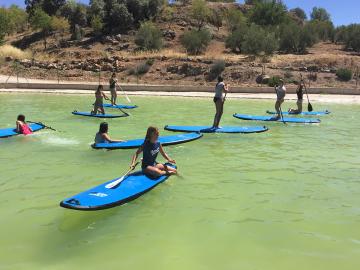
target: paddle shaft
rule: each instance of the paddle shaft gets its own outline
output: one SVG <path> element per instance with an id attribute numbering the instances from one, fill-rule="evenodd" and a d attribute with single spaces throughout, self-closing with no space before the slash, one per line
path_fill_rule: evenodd
<path id="1" fill-rule="evenodd" d="M 38 124 L 43 126 L 48 129 L 55 131 L 59 131 L 49 126 L 47 126 L 40 122 L 26 121 L 26 122 L 34 124 Z"/>
<path id="2" fill-rule="evenodd" d="M 116 82 L 116 85 L 121 89 L 125 96 L 128 102 L 131 103 L 131 100 L 130 99 L 122 87 Z"/>
<path id="3" fill-rule="evenodd" d="M 304 85 L 306 96 L 307 96 L 308 104 L 308 108 L 311 108 L 311 112 L 312 110 L 312 106 L 310 102 L 307 89 L 305 81 L 304 83 Z M 301 79 L 303 82 L 304 80 L 303 79 L 302 73 L 301 75 Z M 310 111 L 309 109 L 308 111 Z"/>

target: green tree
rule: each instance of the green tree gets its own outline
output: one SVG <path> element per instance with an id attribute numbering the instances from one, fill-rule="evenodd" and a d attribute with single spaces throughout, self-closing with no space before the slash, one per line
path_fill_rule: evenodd
<path id="1" fill-rule="evenodd" d="M 242 51 L 242 44 L 245 39 L 245 34 L 246 34 L 248 30 L 248 26 L 245 24 L 241 25 L 243 26 L 238 26 L 235 30 L 230 33 L 225 42 L 226 48 L 230 48 L 234 53 L 241 53 Z"/>
<path id="2" fill-rule="evenodd" d="M 283 24 L 280 28 L 280 50 L 287 53 L 305 53 L 308 47 L 310 47 L 314 45 L 317 39 L 317 34 L 313 32 L 311 28 L 307 26 L 301 26 L 293 22 L 291 23 Z"/>
<path id="3" fill-rule="evenodd" d="M 182 45 L 185 47 L 186 51 L 190 54 L 199 54 L 205 50 L 209 44 L 211 40 L 211 36 L 210 32 L 206 29 L 202 29 L 200 30 L 191 30 L 184 33 L 180 40 Z"/>
<path id="4" fill-rule="evenodd" d="M 0 8 L 0 44 L 2 44 L 6 35 L 10 30 L 10 18 L 8 14 L 8 11 L 4 8 Z"/>
<path id="5" fill-rule="evenodd" d="M 233 9 L 228 10 L 227 14 L 226 12 L 226 17 L 227 25 L 230 31 L 233 31 L 239 27 L 243 26 L 246 22 L 245 16 L 243 14 L 240 10 L 232 8 Z"/>
<path id="6" fill-rule="evenodd" d="M 51 30 L 52 30 L 59 33 L 62 39 L 64 39 L 64 36 L 65 32 L 69 31 L 70 27 L 69 21 L 65 18 L 63 17 L 53 16 L 52 15 L 50 24 Z"/>
<path id="7" fill-rule="evenodd" d="M 33 16 L 34 12 L 37 8 L 40 8 L 49 15 L 51 16 L 56 14 L 62 6 L 64 6 L 66 2 L 66 0 L 25 0 L 26 10 L 29 14 L 31 16 Z"/>
<path id="8" fill-rule="evenodd" d="M 326 21 L 331 21 L 331 17 L 329 13 L 324 8 L 314 7 L 310 15 L 311 19 L 311 20 Z"/>
<path id="9" fill-rule="evenodd" d="M 92 16 L 91 23 L 91 28 L 93 29 L 93 33 L 97 36 L 101 34 L 104 26 L 101 16 L 97 15 L 96 14 L 93 18 Z"/>
<path id="10" fill-rule="evenodd" d="M 243 42 L 241 44 L 241 48 L 243 52 L 248 54 L 259 55 L 262 53 L 269 55 L 273 53 L 278 47 L 278 44 L 274 33 L 268 32 L 259 26 L 254 24 L 253 23 L 245 34 Z"/>
<path id="11" fill-rule="evenodd" d="M 131 28 L 133 24 L 134 20 L 133 16 L 132 15 L 128 10 L 127 6 L 125 4 L 116 2 L 115 0 L 106 0 L 104 10 L 105 8 L 105 15 L 106 13 L 104 20 L 106 32 L 111 33 L 118 33 L 125 32 Z"/>
<path id="12" fill-rule="evenodd" d="M 140 28 L 136 35 L 135 39 L 135 43 L 142 49 L 147 50 L 159 50 L 162 46 L 163 41 L 162 40 L 162 35 L 161 31 L 151 22 L 149 21 L 142 24 L 141 24 Z"/>
<path id="13" fill-rule="evenodd" d="M 297 8 L 291 9 L 290 12 L 291 12 L 297 16 L 300 20 L 305 21 L 307 18 L 307 16 L 304 10 L 298 7 Z"/>
<path id="14" fill-rule="evenodd" d="M 200 30 L 205 24 L 208 20 L 209 17 L 211 13 L 210 9 L 208 8 L 205 0 L 193 0 L 191 8 L 191 15 L 192 17 L 197 23 L 198 30 Z"/>
<path id="15" fill-rule="evenodd" d="M 20 8 L 16 5 L 11 5 L 8 10 L 8 14 L 10 19 L 10 24 L 11 32 L 17 32 L 24 31 L 27 25 L 28 20 L 28 16 L 26 12 L 22 9 Z"/>
<path id="16" fill-rule="evenodd" d="M 250 10 L 250 22 L 254 23 L 258 25 L 267 26 L 271 25 L 272 26 L 278 25 L 284 22 L 287 18 L 286 7 L 282 2 L 278 2 L 274 0 L 271 1 L 261 2 L 256 3 L 254 7 Z"/>
<path id="17" fill-rule="evenodd" d="M 211 14 L 209 17 L 209 23 L 210 23 L 216 27 L 218 28 L 218 31 L 223 24 L 223 13 L 219 10 L 213 10 L 212 9 Z"/>
<path id="18" fill-rule="evenodd" d="M 105 9 L 104 11 L 105 4 L 104 0 L 90 0 L 89 4 L 90 8 L 89 13 L 91 14 L 89 14 L 92 19 L 96 17 L 101 19 L 102 20 L 104 18 L 105 14 Z"/>
<path id="19" fill-rule="evenodd" d="M 30 18 L 30 23 L 33 29 L 38 30 L 40 30 L 42 33 L 43 38 L 44 42 L 44 47 L 46 50 L 47 46 L 47 38 L 50 32 L 51 28 L 51 17 L 40 8 L 38 8 L 33 11 L 33 15 Z"/>

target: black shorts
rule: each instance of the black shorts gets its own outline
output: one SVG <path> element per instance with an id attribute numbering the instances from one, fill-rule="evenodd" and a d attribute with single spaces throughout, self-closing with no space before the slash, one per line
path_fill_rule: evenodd
<path id="1" fill-rule="evenodd" d="M 222 100 L 220 98 L 216 97 L 214 97 L 213 100 L 214 103 L 217 103 L 217 101 Z"/>

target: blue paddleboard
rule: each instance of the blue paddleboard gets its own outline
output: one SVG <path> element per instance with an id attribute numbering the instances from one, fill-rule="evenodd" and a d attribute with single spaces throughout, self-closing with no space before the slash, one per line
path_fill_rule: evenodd
<path id="1" fill-rule="evenodd" d="M 157 178 L 149 178 L 140 171 L 129 175 L 119 184 L 111 188 L 106 186 L 120 179 L 121 177 L 112 180 L 93 188 L 61 201 L 60 206 L 67 208 L 78 210 L 99 210 L 114 207 L 125 203 L 135 199 L 147 192 L 159 184 L 165 181 L 169 176 L 165 175 Z M 176 167 L 176 166 L 169 164 L 166 165 L 171 166 Z"/>
<path id="2" fill-rule="evenodd" d="M 236 118 L 244 120 L 266 121 L 282 122 L 293 123 L 319 123 L 322 122 L 318 119 L 302 118 L 291 118 L 285 117 L 282 119 L 275 120 L 273 116 L 257 116 L 241 114 L 234 114 L 233 116 Z"/>
<path id="3" fill-rule="evenodd" d="M 232 126 L 217 128 L 213 128 L 209 126 L 171 126 L 167 125 L 163 128 L 166 130 L 177 132 L 191 132 L 212 133 L 257 133 L 264 132 L 268 130 L 268 128 L 264 126 L 250 126 L 246 127 L 236 126 L 230 127 Z"/>
<path id="4" fill-rule="evenodd" d="M 203 135 L 199 133 L 186 133 L 188 134 L 183 134 L 171 136 L 165 136 L 159 137 L 159 142 L 164 146 L 170 145 L 174 145 L 188 142 L 201 138 Z M 110 143 L 102 143 L 94 144 L 91 146 L 95 149 L 129 149 L 136 148 L 140 147 L 143 143 L 145 139 L 136 139 L 134 140 L 129 140 L 124 142 Z"/>
<path id="5" fill-rule="evenodd" d="M 134 109 L 138 107 L 139 106 L 133 105 L 125 105 L 119 104 L 115 105 L 109 104 L 103 104 L 103 107 L 107 108 L 122 109 Z"/>
<path id="6" fill-rule="evenodd" d="M 5 129 L 0 129 L 0 138 L 11 137 L 11 136 L 22 135 L 16 132 L 16 128 L 7 128 Z M 38 131 L 45 128 L 46 127 L 40 124 L 35 123 L 33 124 L 29 124 L 29 126 L 33 131 L 34 132 Z"/>
<path id="7" fill-rule="evenodd" d="M 73 111 L 72 114 L 82 116 L 98 118 L 117 118 L 129 116 L 128 114 L 117 115 L 109 114 L 92 114 L 89 112 L 83 112 Z"/>
<path id="8" fill-rule="evenodd" d="M 330 111 L 326 111 L 328 110 L 324 111 L 318 111 L 306 112 L 306 111 L 296 114 L 295 113 L 283 112 L 283 115 L 292 115 L 296 116 L 296 115 L 313 116 L 321 116 L 325 115 L 330 114 Z M 267 112 L 267 113 L 272 115 L 276 114 L 276 112 L 268 111 Z"/>

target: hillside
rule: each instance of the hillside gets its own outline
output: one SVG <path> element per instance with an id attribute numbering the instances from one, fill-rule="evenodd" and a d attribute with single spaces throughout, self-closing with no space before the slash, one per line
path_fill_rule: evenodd
<path id="1" fill-rule="evenodd" d="M 356 78 L 348 82 L 338 81 L 335 73 L 337 69 L 346 67 L 356 72 L 360 65 L 360 55 L 353 52 L 345 51 L 342 45 L 328 42 L 321 42 L 310 48 L 306 54 L 282 54 L 276 53 L 272 56 L 266 57 L 259 57 L 243 54 L 235 54 L 225 47 L 225 39 L 229 35 L 229 31 L 225 24 L 219 28 L 210 24 L 206 25 L 213 37 L 209 45 L 201 55 L 188 55 L 180 42 L 180 37 L 188 30 L 196 27 L 196 23 L 190 18 L 189 13 L 190 6 L 174 6 L 174 15 L 170 20 L 161 14 L 153 21 L 161 31 L 164 39 L 164 46 L 161 50 L 152 52 L 139 50 L 134 41 L 136 31 L 132 30 L 125 34 L 112 35 L 93 37 L 91 28 L 84 28 L 85 35 L 82 39 L 77 41 L 71 40 L 71 33 L 65 33 L 61 38 L 59 33 L 53 33 L 47 40 L 47 49 L 44 49 L 43 42 L 39 33 L 30 30 L 6 37 L 6 43 L 30 52 L 29 57 L 21 60 L 19 65 L 14 64 L 14 57 L 7 57 L 0 69 L 0 74 L 11 74 L 15 66 L 22 76 L 33 78 L 91 81 L 97 81 L 100 75 L 103 80 L 109 77 L 114 70 L 123 83 L 203 85 L 213 84 L 208 75 L 213 64 L 220 60 L 225 60 L 226 66 L 223 75 L 230 84 L 235 85 L 252 86 L 257 85 L 256 78 L 265 70 L 266 76 L 282 76 L 290 83 L 299 79 L 299 73 L 303 72 L 312 80 L 310 84 L 322 87 L 356 87 Z M 209 3 L 210 9 L 225 10 L 231 8 L 241 9 L 245 13 L 250 7 L 235 4 Z M 143 74 L 136 75 L 136 70 L 143 69 L 146 62 L 149 64 Z M 64 40 L 59 47 L 60 39 Z"/>

